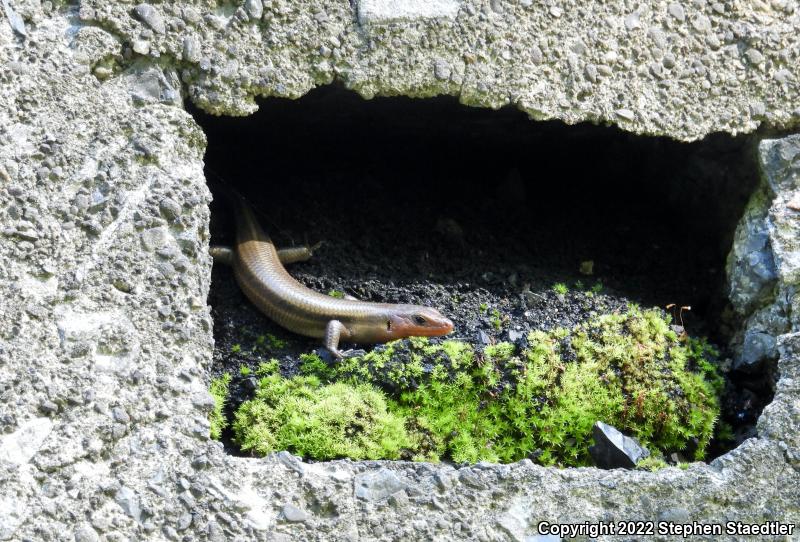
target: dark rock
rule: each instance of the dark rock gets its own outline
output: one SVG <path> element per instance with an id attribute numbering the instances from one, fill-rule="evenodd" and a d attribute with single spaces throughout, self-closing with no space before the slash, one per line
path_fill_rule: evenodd
<path id="1" fill-rule="evenodd" d="M 595 445 L 588 447 L 596 466 L 607 469 L 618 468 L 634 468 L 637 462 L 650 455 L 649 451 L 632 438 L 624 435 L 614 427 L 599 421 L 593 426 L 593 437 Z"/>
<path id="2" fill-rule="evenodd" d="M 767 333 L 755 331 L 750 331 L 745 336 L 741 356 L 734 363 L 734 369 L 740 371 L 747 373 L 751 373 L 759 371 L 763 366 L 764 360 L 773 359 L 777 356 L 776 341 L 774 337 Z"/>
<path id="3" fill-rule="evenodd" d="M 250 376 L 252 377 L 245 378 L 242 382 L 242 388 L 247 392 L 252 392 L 256 390 L 258 386 L 257 378 Z"/>
<path id="4" fill-rule="evenodd" d="M 327 364 L 332 364 L 337 361 L 335 357 L 330 353 L 330 351 L 325 348 L 319 348 L 315 350 L 314 349 L 314 353 L 319 356 L 322 361 Z"/>
<path id="5" fill-rule="evenodd" d="M 361 349 L 351 349 L 343 352 L 343 356 L 346 360 L 348 358 L 359 357 L 363 357 L 367 353 L 365 350 Z"/>

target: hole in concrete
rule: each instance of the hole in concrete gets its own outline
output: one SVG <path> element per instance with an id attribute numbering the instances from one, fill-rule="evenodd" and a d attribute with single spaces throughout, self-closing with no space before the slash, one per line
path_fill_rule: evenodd
<path id="1" fill-rule="evenodd" d="M 634 136 L 614 128 L 532 121 L 512 108 L 495 111 L 463 107 L 453 99 L 378 98 L 367 102 L 341 88 L 323 87 L 295 101 L 276 99 L 261 101 L 259 113 L 246 118 L 215 117 L 191 111 L 208 136 L 207 177 L 234 185 L 253 205 L 277 246 L 324 242 L 311 261 L 292 266 L 291 274 L 316 291 L 352 295 L 363 300 L 433 305 L 456 322 L 454 337 L 478 346 L 523 337 L 530 330 L 573 326 L 598 313 L 624 311 L 628 302 L 645 307 L 692 306 L 675 316 L 691 336 L 705 337 L 724 350 L 737 325 L 727 315 L 724 291 L 726 258 L 736 225 L 758 179 L 752 138 L 714 135 L 691 145 L 663 138 Z M 320 347 L 317 341 L 289 333 L 262 316 L 241 294 L 229 269 L 215 264 L 209 298 L 215 323 L 214 374 L 239 374 L 240 366 L 256 368 L 259 362 L 277 358 L 284 375 L 296 374 L 299 355 Z M 770 382 L 729 373 L 722 418 L 741 436 L 749 434 L 762 407 L 771 400 Z M 212 243 L 232 244 L 234 227 L 230 211 L 219 197 L 212 206 Z M 233 403 L 247 395 L 248 379 L 235 377 Z M 736 444 L 712 442 L 707 456 L 714 457 Z"/>

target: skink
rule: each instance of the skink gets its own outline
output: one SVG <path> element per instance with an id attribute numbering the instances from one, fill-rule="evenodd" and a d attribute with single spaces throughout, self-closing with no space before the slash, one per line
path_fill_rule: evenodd
<path id="1" fill-rule="evenodd" d="M 311 337 L 324 339 L 324 346 L 339 359 L 345 354 L 339 350 L 339 340 L 357 343 L 379 343 L 412 336 L 437 336 L 449 334 L 453 329 L 453 323 L 434 308 L 407 304 L 392 304 L 360 301 L 352 298 L 339 299 L 313 291 L 295 280 L 282 265 L 311 258 L 312 249 L 301 247 L 277 250 L 268 236 L 261 228 L 252 209 L 240 194 L 225 191 L 234 204 L 236 217 L 236 247 L 211 247 L 211 253 L 215 261 L 232 265 L 236 281 L 246 296 L 263 314 L 290 331 Z"/>

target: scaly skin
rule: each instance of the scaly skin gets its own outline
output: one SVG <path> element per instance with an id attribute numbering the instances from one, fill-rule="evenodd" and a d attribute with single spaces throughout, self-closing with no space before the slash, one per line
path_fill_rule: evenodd
<path id="1" fill-rule="evenodd" d="M 336 358 L 344 355 L 338 348 L 340 340 L 359 343 L 380 343 L 411 336 L 437 336 L 449 334 L 453 329 L 453 323 L 434 308 L 412 305 L 366 302 L 353 299 L 338 299 L 311 290 L 292 278 L 282 264 L 309 259 L 312 250 L 305 247 L 277 250 L 266 233 L 261 229 L 251 208 L 239 194 L 232 194 L 236 209 L 237 232 L 235 248 L 212 247 L 211 252 L 216 261 L 232 264 L 236 280 L 246 297 L 265 315 L 286 329 L 306 336 L 324 339 L 325 346 Z"/>

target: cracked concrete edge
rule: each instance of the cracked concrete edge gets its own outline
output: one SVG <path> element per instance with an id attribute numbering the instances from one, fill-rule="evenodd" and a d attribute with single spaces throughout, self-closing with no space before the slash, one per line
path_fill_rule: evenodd
<path id="1" fill-rule="evenodd" d="M 0 305 L 0 539 L 263 539 L 267 540 L 438 539 L 526 540 L 535 535 L 537 521 L 659 520 L 702 521 L 800 521 L 800 505 L 795 489 L 800 482 L 800 391 L 796 388 L 800 348 L 796 332 L 779 338 L 781 377 L 776 398 L 758 420 L 762 438 L 752 439 L 709 465 L 695 464 L 684 470 L 669 468 L 656 473 L 542 468 L 525 461 L 512 465 L 478 465 L 457 469 L 446 465 L 343 461 L 309 464 L 283 452 L 261 460 L 230 457 L 208 437 L 206 374 L 212 343 L 210 317 L 205 301 L 209 285 L 207 188 L 202 174 L 203 134 L 170 93 L 171 78 L 147 75 L 154 66 L 169 74 L 170 64 L 155 62 L 99 82 L 96 69 L 119 45 L 99 27 L 84 27 L 58 13 L 33 12 L 32 4 L 14 4 L 28 23 L 25 43 L 0 19 L 0 299 L 16 301 Z"/>
<path id="2" fill-rule="evenodd" d="M 735 366 L 740 363 L 755 369 L 778 358 L 778 339 L 782 334 L 800 331 L 800 220 L 800 176 L 797 165 L 800 154 L 800 135 L 789 135 L 778 139 L 764 139 L 757 143 L 756 155 L 760 169 L 760 183 L 749 202 L 735 232 L 733 246 L 726 265 L 729 297 L 733 307 L 744 323 L 733 342 L 736 352 Z"/>
<path id="3" fill-rule="evenodd" d="M 694 140 L 713 132 L 750 133 L 761 126 L 787 130 L 800 124 L 800 82 L 795 67 L 800 60 L 800 12 L 792 2 L 780 1 L 749 6 L 722 3 L 692 4 L 652 0 L 629 9 L 618 3 L 565 0 L 544 4 L 528 1 L 438 0 L 391 2 L 368 0 L 352 2 L 311 0 L 265 2 L 254 0 L 219 8 L 212 0 L 190 0 L 154 5 L 157 32 L 133 12 L 133 2 L 81 1 L 79 18 L 110 31 L 120 42 L 114 54 L 122 64 L 138 57 L 179 66 L 191 100 L 213 113 L 239 115 L 253 112 L 255 96 L 299 97 L 317 86 L 338 81 L 365 97 L 453 95 L 466 105 L 485 107 L 516 106 L 536 119 L 615 124 L 631 132 Z"/>

